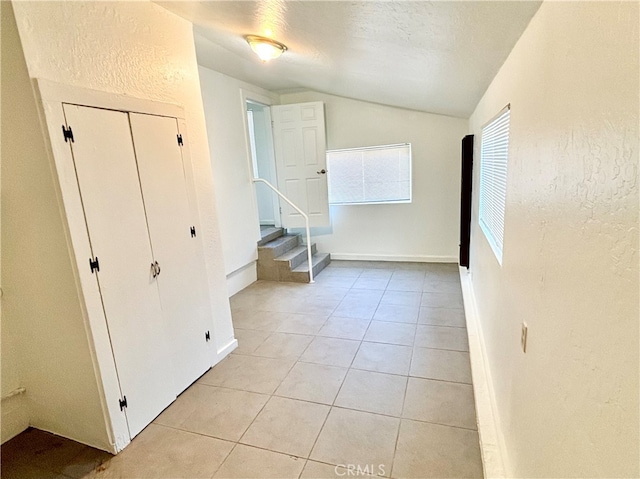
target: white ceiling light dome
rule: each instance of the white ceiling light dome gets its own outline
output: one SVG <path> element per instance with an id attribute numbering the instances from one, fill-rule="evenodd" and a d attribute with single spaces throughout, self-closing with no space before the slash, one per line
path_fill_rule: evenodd
<path id="1" fill-rule="evenodd" d="M 286 45 L 269 38 L 256 35 L 246 35 L 245 38 L 248 43 L 261 60 L 264 62 L 277 58 L 288 49 Z"/>

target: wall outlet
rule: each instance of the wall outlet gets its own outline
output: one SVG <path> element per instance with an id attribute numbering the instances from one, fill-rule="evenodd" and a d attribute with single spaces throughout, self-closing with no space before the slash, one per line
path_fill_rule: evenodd
<path id="1" fill-rule="evenodd" d="M 521 347 L 523 352 L 526 353 L 527 345 L 528 327 L 527 325 L 524 321 L 521 326 Z"/>

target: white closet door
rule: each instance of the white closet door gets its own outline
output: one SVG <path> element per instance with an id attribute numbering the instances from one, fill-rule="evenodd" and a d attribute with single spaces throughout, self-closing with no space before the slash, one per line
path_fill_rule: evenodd
<path id="1" fill-rule="evenodd" d="M 66 119 L 74 134 L 73 155 L 93 255 L 98 258 L 100 270 L 96 273 L 101 293 L 122 394 L 127 400 L 126 415 L 131 438 L 135 436 L 176 398 L 175 389 L 173 385 L 157 285 L 151 273 L 152 254 L 145 217 L 128 117 L 126 113 L 72 105 L 64 105 Z M 105 398 L 109 401 L 116 401 L 120 398 Z M 85 263 L 89 269 L 89 257 Z"/>
<path id="2" fill-rule="evenodd" d="M 212 321 L 208 297 L 206 293 L 207 282 L 201 273 L 204 267 L 204 261 L 198 247 L 197 229 L 194 237 L 190 229 L 196 226 L 190 212 L 181 150 L 177 140 L 178 127 L 175 118 L 130 113 L 130 119 L 148 224 L 155 259 L 162 269 L 158 279 L 162 307 L 170 338 L 170 348 L 174 372 L 174 382 L 179 394 L 210 367 L 208 350 L 209 345 L 205 337 Z"/>

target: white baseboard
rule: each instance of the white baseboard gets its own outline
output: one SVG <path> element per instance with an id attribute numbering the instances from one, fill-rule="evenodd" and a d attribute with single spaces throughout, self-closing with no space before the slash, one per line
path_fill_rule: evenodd
<path id="1" fill-rule="evenodd" d="M 26 404 L 25 404 L 23 395 L 19 395 L 5 399 L 2 403 L 1 426 L 1 443 L 4 443 L 16 436 L 29 427 L 29 417 Z"/>
<path id="2" fill-rule="evenodd" d="M 468 336 L 473 385 L 476 409 L 478 430 L 485 478 L 490 479 L 509 478 L 507 472 L 508 458 L 503 434 L 500 427 L 492 379 L 478 313 L 477 306 L 470 273 L 464 267 L 460 267 L 460 274 Z"/>
<path id="3" fill-rule="evenodd" d="M 256 262 L 253 261 L 248 264 L 238 269 L 227 275 L 227 285 L 230 297 L 253 283 L 257 280 L 257 273 Z"/>
<path id="4" fill-rule="evenodd" d="M 331 253 L 331 258 L 337 260 L 366 261 L 382 261 L 405 262 L 445 263 L 458 263 L 458 256 L 444 256 L 422 255 L 389 255 L 367 254 L 339 253 Z"/>
<path id="5" fill-rule="evenodd" d="M 232 338 L 227 344 L 218 351 L 215 360 L 214 358 L 215 363 L 211 366 L 214 366 L 228 356 L 231 352 L 237 348 L 238 344 L 238 339 Z"/>

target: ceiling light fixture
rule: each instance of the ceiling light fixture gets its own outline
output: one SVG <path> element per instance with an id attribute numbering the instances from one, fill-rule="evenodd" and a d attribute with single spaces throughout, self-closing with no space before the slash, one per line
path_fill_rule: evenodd
<path id="1" fill-rule="evenodd" d="M 253 50 L 264 63 L 272 59 L 278 58 L 287 48 L 285 45 L 272 39 L 256 35 L 247 35 L 244 37 Z"/>

